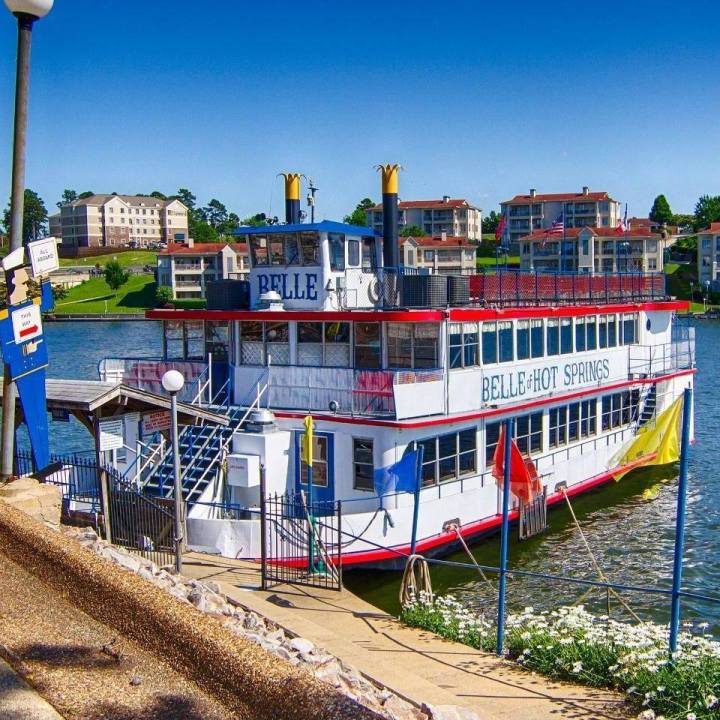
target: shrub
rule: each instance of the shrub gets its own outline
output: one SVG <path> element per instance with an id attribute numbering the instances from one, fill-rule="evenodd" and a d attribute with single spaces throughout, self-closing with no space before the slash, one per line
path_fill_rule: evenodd
<path id="1" fill-rule="evenodd" d="M 156 292 L 156 302 L 159 307 L 164 307 L 173 300 L 173 295 L 172 288 L 168 286 L 158 286 Z"/>

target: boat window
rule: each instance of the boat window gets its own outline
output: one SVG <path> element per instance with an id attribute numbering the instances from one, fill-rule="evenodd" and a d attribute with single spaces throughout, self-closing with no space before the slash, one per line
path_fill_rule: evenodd
<path id="1" fill-rule="evenodd" d="M 388 363 L 390 368 L 408 368 L 412 367 L 412 326 L 408 323 L 387 323 L 387 330 L 388 354 Z"/>
<path id="2" fill-rule="evenodd" d="M 287 322 L 267 322 L 265 325 L 266 349 L 269 362 L 275 365 L 286 365 L 290 364 L 289 326 Z"/>
<path id="3" fill-rule="evenodd" d="M 300 247 L 302 259 L 302 264 L 306 266 L 315 266 L 319 265 L 319 236 L 317 232 L 307 231 L 299 233 Z"/>
<path id="4" fill-rule="evenodd" d="M 388 354 L 388 364 L 390 368 L 412 368 L 416 369 L 431 368 L 437 368 L 439 364 L 439 325 L 434 323 L 387 323 Z"/>
<path id="5" fill-rule="evenodd" d="M 622 344 L 627 345 L 637 343 L 637 322 L 638 314 L 627 313 L 623 315 L 622 340 Z"/>
<path id="6" fill-rule="evenodd" d="M 598 347 L 602 349 L 608 347 L 607 324 L 608 316 L 600 316 L 598 319 Z"/>
<path id="7" fill-rule="evenodd" d="M 270 261 L 270 265 L 285 265 L 283 236 L 279 235 L 271 235 L 268 240 Z"/>
<path id="8" fill-rule="evenodd" d="M 256 235 L 249 235 L 249 241 L 253 267 L 262 266 L 266 266 L 269 264 L 268 257 L 268 242 L 267 237 Z"/>
<path id="9" fill-rule="evenodd" d="M 487 322 L 482 324 L 482 360 L 484 365 L 497 363 L 497 323 L 493 322 Z"/>
<path id="10" fill-rule="evenodd" d="M 608 342 L 607 347 L 617 347 L 617 317 L 615 314 L 607 316 L 607 328 Z"/>
<path id="11" fill-rule="evenodd" d="M 560 346 L 559 331 L 560 323 L 559 319 L 553 318 L 549 318 L 547 321 L 547 353 L 549 356 L 558 355 L 560 351 Z"/>
<path id="12" fill-rule="evenodd" d="M 371 369 L 381 369 L 381 342 L 380 323 L 354 323 L 354 364 L 356 368 Z"/>
<path id="13" fill-rule="evenodd" d="M 353 267 L 358 267 L 360 264 L 360 241 L 352 239 L 347 241 L 347 248 L 348 266 Z"/>
<path id="14" fill-rule="evenodd" d="M 316 434 L 313 434 L 313 442 L 312 467 L 313 471 L 312 486 L 327 487 L 328 483 L 328 437 Z M 300 481 L 303 485 L 307 485 L 307 465 L 303 459 L 304 455 L 304 451 L 305 433 L 300 433 Z"/>
<path id="15" fill-rule="evenodd" d="M 593 350 L 597 349 L 597 318 L 594 316 L 586 318 L 586 346 L 587 350 Z"/>
<path id="16" fill-rule="evenodd" d="M 288 233 L 283 235 L 284 251 L 284 263 L 287 265 L 300 265 L 300 254 L 299 250 L 298 237 L 297 233 Z"/>
<path id="17" fill-rule="evenodd" d="M 622 392 L 602 397 L 601 427 L 603 431 L 616 428 L 629 423 L 637 417 L 639 401 L 639 393 L 627 391 Z"/>
<path id="18" fill-rule="evenodd" d="M 572 323 L 572 318 L 560 318 L 560 346 L 561 354 L 572 354 L 573 350 Z"/>
<path id="19" fill-rule="evenodd" d="M 478 341 L 478 327 L 476 323 L 451 323 L 449 333 L 449 364 L 452 369 L 457 368 L 477 366 L 480 361 Z"/>
<path id="20" fill-rule="evenodd" d="M 324 365 L 330 367 L 350 367 L 350 323 L 344 322 L 326 322 L 324 325 Z"/>
<path id="21" fill-rule="evenodd" d="M 531 358 L 535 358 L 544 357 L 544 325 L 542 320 L 530 320 Z"/>
<path id="22" fill-rule="evenodd" d="M 579 402 L 569 404 L 569 414 L 568 437 L 570 443 L 577 440 L 579 436 L 579 425 L 580 413 Z"/>
<path id="23" fill-rule="evenodd" d="M 549 411 L 549 447 L 552 448 L 567 444 L 567 406 L 563 406 L 558 408 L 551 408 Z"/>
<path id="24" fill-rule="evenodd" d="M 332 271 L 345 271 L 345 235 L 341 233 L 328 233 L 330 256 L 330 265 Z"/>
<path id="25" fill-rule="evenodd" d="M 227 361 L 229 353 L 229 326 L 227 321 L 205 321 L 205 349 L 206 355 L 211 352 L 213 361 Z"/>
<path id="26" fill-rule="evenodd" d="M 542 411 L 516 417 L 513 426 L 513 436 L 520 452 L 526 455 L 542 451 Z M 494 461 L 494 456 L 499 438 L 500 431 L 503 421 L 486 423 L 485 430 L 485 456 L 486 466 L 491 466 Z"/>
<path id="27" fill-rule="evenodd" d="M 575 351 L 580 352 L 586 350 L 585 318 L 580 317 L 575 319 Z"/>
<path id="28" fill-rule="evenodd" d="M 353 438 L 353 489 L 365 491 L 374 491 L 374 472 L 373 449 L 373 440 Z"/>
<path id="29" fill-rule="evenodd" d="M 568 444 L 581 438 L 589 437 L 597 433 L 597 404 L 596 399 L 589 399 L 549 410 L 549 447 L 553 448 Z"/>
<path id="30" fill-rule="evenodd" d="M 581 407 L 581 420 L 580 433 L 582 438 L 588 437 L 597 433 L 597 403 L 595 399 L 591 399 L 589 400 L 585 400 L 580 403 Z"/>
<path id="31" fill-rule="evenodd" d="M 203 321 L 188 321 L 184 323 L 186 334 L 186 346 L 185 359 L 194 359 L 205 360 L 205 342 L 204 325 Z"/>
<path id="32" fill-rule="evenodd" d="M 530 327 L 529 320 L 518 320 L 516 323 L 516 333 L 517 355 L 518 360 L 528 359 L 530 356 Z"/>
<path id="33" fill-rule="evenodd" d="M 265 365 L 268 361 L 275 365 L 288 365 L 290 361 L 288 322 L 276 322 L 240 321 L 240 339 L 241 349 L 240 356 L 241 364 L 248 365 Z"/>
<path id="34" fill-rule="evenodd" d="M 298 347 L 297 360 L 299 365 L 316 366 L 323 366 L 323 322 L 299 322 L 297 326 L 297 339 Z"/>
<path id="35" fill-rule="evenodd" d="M 362 271 L 369 272 L 375 271 L 377 267 L 376 248 L 375 238 L 371 237 L 363 237 L 362 242 Z"/>
<path id="36" fill-rule="evenodd" d="M 180 321 L 166 321 L 164 324 L 164 338 L 165 342 L 164 357 L 167 359 L 184 359 L 185 355 L 184 334 L 184 322 Z"/>
<path id="37" fill-rule="evenodd" d="M 477 434 L 475 428 L 470 428 L 461 431 L 445 434 L 418 442 L 418 446 L 422 446 L 424 450 L 422 473 L 422 483 L 424 487 L 454 480 L 475 473 L 477 469 L 476 453 L 477 443 Z"/>
<path id="38" fill-rule="evenodd" d="M 498 356 L 499 362 L 511 362 L 514 360 L 513 341 L 513 323 L 510 321 L 500 321 L 497 323 L 498 329 L 498 347 L 499 345 Z"/>

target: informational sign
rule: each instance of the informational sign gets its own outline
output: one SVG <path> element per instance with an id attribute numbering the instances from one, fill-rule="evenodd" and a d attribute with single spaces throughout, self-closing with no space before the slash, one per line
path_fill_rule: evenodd
<path id="1" fill-rule="evenodd" d="M 145 413 L 143 416 L 143 434 L 147 435 L 157 431 L 165 430 L 169 429 L 171 424 L 170 417 L 170 412 L 162 410 Z"/>
<path id="2" fill-rule="evenodd" d="M 113 418 L 99 421 L 99 447 L 100 451 L 105 451 L 122 448 L 124 443 L 124 428 L 123 417 Z"/>
<path id="3" fill-rule="evenodd" d="M 126 430 L 137 428 L 137 425 L 140 421 L 141 417 L 139 412 L 134 412 L 130 413 L 123 414 L 123 419 Z"/>
<path id="4" fill-rule="evenodd" d="M 283 300 L 296 301 L 296 307 L 314 307 L 318 299 L 318 287 L 319 281 L 317 272 L 308 272 L 303 270 L 288 272 L 284 270 L 277 272 L 272 271 L 257 273 L 252 277 L 257 279 L 257 297 L 269 291 L 278 292 Z"/>
<path id="5" fill-rule="evenodd" d="M 57 248 L 57 239 L 52 237 L 39 240 L 29 243 L 27 247 L 29 252 L 34 276 L 37 277 L 47 274 L 59 268 L 59 260 Z"/>
<path id="6" fill-rule="evenodd" d="M 14 338 L 16 344 L 21 344 L 34 339 L 42 335 L 42 328 L 40 306 L 33 303 L 16 309 L 11 308 L 11 315 Z"/>

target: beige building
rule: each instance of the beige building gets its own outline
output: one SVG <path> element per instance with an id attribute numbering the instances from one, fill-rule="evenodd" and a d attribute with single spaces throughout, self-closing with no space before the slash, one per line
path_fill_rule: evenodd
<path id="1" fill-rule="evenodd" d="M 163 200 L 150 196 L 94 195 L 62 206 L 60 213 L 62 248 L 66 254 L 82 255 L 87 253 L 88 249 L 102 247 L 145 247 L 172 242 L 185 242 L 188 238 L 188 219 L 186 206 L 178 200 Z"/>
<path id="2" fill-rule="evenodd" d="M 444 237 L 411 237 L 401 238 L 402 253 L 403 261 L 406 266 L 427 269 L 434 274 L 474 274 L 476 270 L 476 246 L 465 237 Z"/>
<path id="3" fill-rule="evenodd" d="M 550 228 L 560 218 L 566 228 L 616 228 L 621 218 L 620 203 L 612 198 L 604 191 L 591 192 L 585 185 L 579 193 L 564 193 L 542 194 L 531 188 L 528 195 L 518 195 L 507 201 L 501 203 L 501 214 L 506 220 L 505 241 L 510 243 L 512 249 L 517 249 L 517 244 L 520 239 L 537 230 Z"/>
<path id="4" fill-rule="evenodd" d="M 697 259 L 698 279 L 703 291 L 708 288 L 714 292 L 720 291 L 720 222 L 712 222 L 709 228 L 698 232 L 697 249 Z"/>
<path id="5" fill-rule="evenodd" d="M 193 298 L 204 298 L 207 281 L 226 279 L 244 279 L 249 269 L 247 246 L 243 243 L 195 243 L 190 239 L 186 244 L 170 244 L 167 249 L 159 252 L 157 258 L 157 286 L 171 286 L 174 299 Z"/>
<path id="6" fill-rule="evenodd" d="M 577 272 L 663 272 L 663 236 L 644 227 L 632 228 L 620 235 L 613 229 L 597 227 L 567 228 L 564 232 L 555 233 L 539 230 L 520 239 L 520 271 Z"/>
<path id="7" fill-rule="evenodd" d="M 422 229 L 426 236 L 439 237 L 445 232 L 447 236 L 460 237 L 479 242 L 482 234 L 482 210 L 472 205 L 465 199 L 455 199 L 445 196 L 439 200 L 413 201 L 402 201 L 398 203 L 398 230 L 400 234 L 405 227 L 416 226 Z M 377 205 L 366 212 L 367 224 L 381 235 L 383 231 L 383 214 L 382 205 Z"/>

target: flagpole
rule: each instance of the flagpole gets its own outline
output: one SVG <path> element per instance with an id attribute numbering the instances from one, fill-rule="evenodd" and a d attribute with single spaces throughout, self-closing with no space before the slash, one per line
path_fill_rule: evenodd
<path id="1" fill-rule="evenodd" d="M 424 446 L 421 445 L 417 450 L 416 485 L 414 496 L 414 500 L 413 515 L 411 537 L 410 554 L 413 555 L 416 553 L 417 536 L 417 531 L 419 516 L 419 506 L 422 478 L 422 467 L 424 456 Z"/>
<path id="2" fill-rule="evenodd" d="M 510 481 L 511 449 L 513 430 L 513 418 L 507 418 L 504 425 L 504 449 L 502 515 L 501 538 L 498 607 L 496 652 L 499 656 L 503 654 L 504 637 L 506 580 L 508 552 Z"/>

